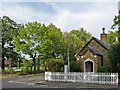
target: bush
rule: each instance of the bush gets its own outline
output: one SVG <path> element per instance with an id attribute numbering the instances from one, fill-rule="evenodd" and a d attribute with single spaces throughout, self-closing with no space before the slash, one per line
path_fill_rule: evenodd
<path id="1" fill-rule="evenodd" d="M 111 72 L 111 69 L 107 67 L 102 66 L 98 68 L 97 72 Z"/>
<path id="2" fill-rule="evenodd" d="M 24 74 L 27 74 L 31 72 L 30 68 L 27 67 L 23 67 L 22 70 Z"/>
<path id="3" fill-rule="evenodd" d="M 74 61 L 73 61 L 71 62 L 70 63 L 70 71 L 73 72 L 80 72 L 81 71 L 80 66 L 80 64 Z"/>
<path id="4" fill-rule="evenodd" d="M 32 64 L 31 60 L 22 59 L 22 66 L 23 64 L 22 70 L 24 74 L 28 74 L 32 73 L 32 72 L 31 68 L 33 64 Z"/>
<path id="5" fill-rule="evenodd" d="M 64 61 L 61 59 L 49 58 L 51 59 L 47 59 L 45 62 L 46 71 L 47 70 L 53 72 L 59 72 L 63 71 L 64 67 Z"/>

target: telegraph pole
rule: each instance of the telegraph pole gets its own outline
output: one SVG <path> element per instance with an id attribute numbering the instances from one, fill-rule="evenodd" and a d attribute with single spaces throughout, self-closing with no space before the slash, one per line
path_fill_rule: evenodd
<path id="1" fill-rule="evenodd" d="M 69 54 L 69 46 L 68 48 L 68 72 L 70 72 L 70 65 Z"/>

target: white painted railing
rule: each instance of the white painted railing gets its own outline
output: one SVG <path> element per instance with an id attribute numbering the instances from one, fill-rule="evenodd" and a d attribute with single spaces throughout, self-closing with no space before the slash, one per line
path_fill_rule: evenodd
<path id="1" fill-rule="evenodd" d="M 52 81 L 60 81 L 67 82 L 65 81 L 70 82 L 75 82 L 88 83 L 103 84 L 111 84 L 118 85 L 118 73 L 91 73 L 77 72 L 71 72 L 67 73 L 59 72 L 45 72 L 45 80 Z"/>

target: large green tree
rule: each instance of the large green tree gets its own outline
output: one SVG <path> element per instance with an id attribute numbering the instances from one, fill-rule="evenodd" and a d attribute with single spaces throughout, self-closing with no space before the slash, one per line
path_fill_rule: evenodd
<path id="1" fill-rule="evenodd" d="M 43 52 L 42 54 L 43 50 L 46 50 L 47 52 L 48 48 L 46 46 L 51 44 L 50 40 L 47 38 L 46 26 L 43 24 L 42 26 L 40 23 L 36 22 L 29 22 L 27 25 L 26 23 L 20 31 L 19 29 L 18 35 L 13 38 L 14 39 L 13 43 L 16 47 L 16 51 L 19 52 L 23 53 L 21 54 L 25 56 L 27 55 L 30 56 L 26 58 L 29 59 L 31 58 L 33 60 L 34 66 L 34 71 L 36 74 L 36 57 L 37 59 L 40 55 L 45 56 Z"/>
<path id="2" fill-rule="evenodd" d="M 12 20 L 8 17 L 6 16 L 4 16 L 0 18 L 1 23 L 0 27 L 0 31 L 2 31 L 2 36 L 1 34 L 2 38 L 2 69 L 4 72 L 5 66 L 5 60 L 8 60 L 17 61 L 17 56 L 19 55 L 15 52 L 14 48 L 16 47 L 12 44 L 13 36 L 16 36 L 19 29 L 20 29 L 20 25 L 16 23 L 16 22 Z"/>
<path id="3" fill-rule="evenodd" d="M 50 57 L 55 58 L 64 58 L 65 52 L 65 44 L 64 40 L 63 35 L 60 29 L 55 26 L 56 25 L 51 24 L 47 26 L 48 36 L 50 40 L 52 43 L 51 49 L 52 51 L 52 56 Z M 49 46 L 48 45 L 48 47 L 49 47 Z"/>
<path id="4" fill-rule="evenodd" d="M 51 24 L 47 26 L 43 25 L 45 24 L 41 25 L 41 24 L 37 22 L 32 22 L 34 23 L 29 23 L 23 26 L 23 28 L 19 31 L 17 36 L 14 37 L 14 39 L 13 43 L 16 47 L 16 51 L 19 52 L 20 52 L 24 55 L 29 55 L 30 57 L 28 58 L 32 58 L 34 65 L 34 70 L 36 73 L 36 60 L 40 62 L 42 62 L 36 59 L 40 58 L 38 59 L 42 58 L 40 59 L 45 60 L 48 58 L 62 58 L 63 60 L 65 51 L 64 46 L 65 48 L 64 44 L 64 40 L 63 39 L 61 30 L 55 26 L 56 25 Z"/>

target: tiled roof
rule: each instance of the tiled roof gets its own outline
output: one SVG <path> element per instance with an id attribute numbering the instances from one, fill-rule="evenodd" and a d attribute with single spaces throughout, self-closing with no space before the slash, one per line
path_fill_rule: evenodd
<path id="1" fill-rule="evenodd" d="M 93 54 L 99 55 L 103 55 L 100 51 L 93 46 L 88 45 L 88 49 L 89 48 L 92 53 L 93 51 Z"/>

